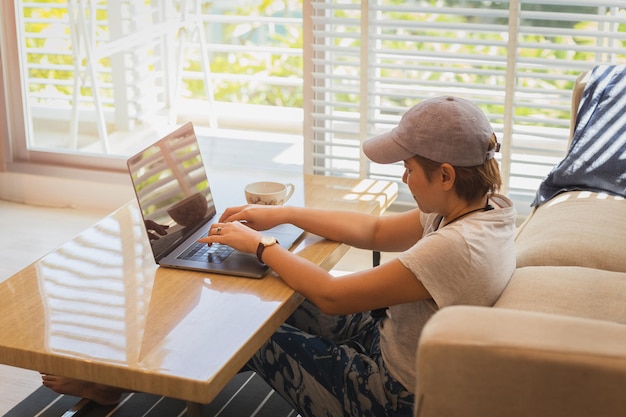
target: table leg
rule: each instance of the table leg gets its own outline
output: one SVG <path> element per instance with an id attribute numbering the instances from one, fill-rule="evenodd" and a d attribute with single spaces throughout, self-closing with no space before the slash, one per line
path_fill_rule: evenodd
<path id="1" fill-rule="evenodd" d="M 373 254 L 373 266 L 375 267 L 380 265 L 381 257 L 381 252 L 379 251 L 373 251 L 372 256 Z"/>
<path id="2" fill-rule="evenodd" d="M 380 265 L 381 259 L 381 252 L 379 251 L 373 251 L 372 253 L 373 267 L 376 267 Z M 371 311 L 371 315 L 376 318 L 384 317 L 386 313 L 386 307 L 377 309 Z"/>
<path id="3" fill-rule="evenodd" d="M 203 405 L 204 404 L 188 401 L 187 404 L 187 416 L 190 417 L 202 417 Z"/>

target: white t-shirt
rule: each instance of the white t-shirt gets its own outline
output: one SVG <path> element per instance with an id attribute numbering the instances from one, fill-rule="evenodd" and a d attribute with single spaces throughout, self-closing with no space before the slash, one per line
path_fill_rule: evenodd
<path id="1" fill-rule="evenodd" d="M 389 372 L 411 392 L 415 390 L 417 348 L 421 332 L 428 319 L 439 309 L 452 305 L 467 305 L 492 306 L 506 286 L 515 269 L 516 264 L 513 241 L 514 237 L 516 212 L 511 201 L 504 196 L 494 195 L 489 198 L 494 210 L 476 212 L 444 226 L 438 228 L 441 216 L 437 214 L 421 214 L 421 222 L 424 228 L 423 237 L 411 248 L 397 257 L 401 263 L 410 270 L 431 294 L 433 299 L 392 306 L 387 309 L 387 314 L 380 326 L 382 356 Z"/>

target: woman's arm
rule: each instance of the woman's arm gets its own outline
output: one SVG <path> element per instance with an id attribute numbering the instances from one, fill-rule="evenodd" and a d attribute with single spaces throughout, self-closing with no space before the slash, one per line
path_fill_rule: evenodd
<path id="1" fill-rule="evenodd" d="M 429 294 L 417 278 L 396 259 L 374 268 L 335 278 L 325 270 L 303 258 L 277 245 L 266 247 L 263 253 L 263 261 L 279 275 L 290 287 L 299 292 L 316 305 L 325 313 L 336 314 L 359 312 L 386 306 L 430 298 Z M 200 240 L 207 243 L 224 243 L 246 253 L 254 253 L 263 234 L 239 222 L 229 222 L 214 224 L 209 236 Z"/>
<path id="2" fill-rule="evenodd" d="M 410 270 L 405 267 L 399 260 L 395 259 L 385 263 L 378 267 L 346 275 L 335 277 L 312 263 L 289 252 L 277 244 L 264 250 L 263 260 L 291 287 L 303 295 L 317 306 L 323 312 L 327 314 L 346 314 L 366 311 L 388 306 L 432 298 L 426 289 Z"/>
<path id="3" fill-rule="evenodd" d="M 256 230 L 265 230 L 282 223 L 291 223 L 311 233 L 358 248 L 383 251 L 400 251 L 408 249 L 422 236 L 423 231 L 420 221 L 419 209 L 414 210 L 403 213 L 381 216 L 346 211 L 314 209 L 286 206 L 243 206 L 228 209 L 219 221 L 223 222 L 244 221 L 249 226 Z"/>

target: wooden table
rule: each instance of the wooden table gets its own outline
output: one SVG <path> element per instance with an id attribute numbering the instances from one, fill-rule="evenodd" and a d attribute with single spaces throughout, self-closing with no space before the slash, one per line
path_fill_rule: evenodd
<path id="1" fill-rule="evenodd" d="M 262 344 L 295 309 L 303 299 L 273 273 L 259 280 L 161 268 L 155 265 L 137 205 L 129 203 L 52 252 L 0 284 L 0 362 L 8 365 L 97 382 L 136 391 L 152 393 L 199 403 L 210 403 Z M 308 207 L 344 209 L 370 213 L 382 213 L 397 197 L 397 185 L 391 182 L 314 176 L 305 175 L 297 185 L 301 191 L 301 203 Z M 294 249 L 299 255 L 329 270 L 340 260 L 349 247 L 306 233 Z"/>

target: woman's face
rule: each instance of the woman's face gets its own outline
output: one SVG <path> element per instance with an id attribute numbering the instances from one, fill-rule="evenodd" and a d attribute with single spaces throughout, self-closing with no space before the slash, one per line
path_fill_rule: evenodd
<path id="1" fill-rule="evenodd" d="M 404 161 L 405 170 L 403 175 L 402 180 L 408 186 L 410 191 L 420 210 L 425 213 L 437 212 L 436 201 L 435 197 L 438 195 L 434 182 L 428 180 L 423 169 L 415 159 L 412 158 Z"/>

